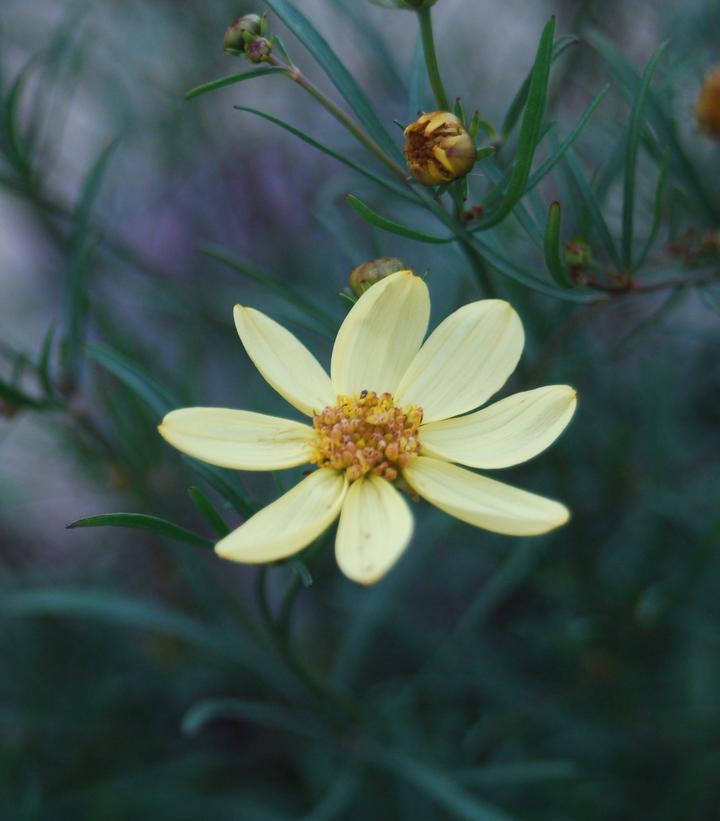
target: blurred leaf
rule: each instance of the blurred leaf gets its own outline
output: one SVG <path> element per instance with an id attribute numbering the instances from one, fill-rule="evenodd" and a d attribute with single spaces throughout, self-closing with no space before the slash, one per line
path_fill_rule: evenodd
<path id="1" fill-rule="evenodd" d="M 200 702 L 189 709 L 182 720 L 182 732 L 187 735 L 194 735 L 202 731 L 210 722 L 227 719 L 259 724 L 263 726 L 299 734 L 316 737 L 319 733 L 318 719 L 314 713 L 303 711 L 280 704 L 249 701 L 237 699 L 214 699 Z"/>
<path id="2" fill-rule="evenodd" d="M 571 287 L 571 284 L 562 255 L 562 248 L 560 235 L 561 217 L 561 210 L 559 202 L 553 202 L 549 208 L 544 240 L 544 251 L 546 264 L 555 281 L 562 287 Z"/>
<path id="3" fill-rule="evenodd" d="M 543 163 L 529 177 L 526 189 L 526 193 L 530 192 L 557 164 L 579 136 L 586 126 L 595 110 L 610 89 L 610 84 L 606 84 L 596 96 L 585 111 L 574 128 Z"/>
<path id="4" fill-rule="evenodd" d="M 534 69 L 531 70 L 513 99 L 503 122 L 501 129 L 501 133 L 505 140 L 510 135 L 519 118 L 521 113 L 525 107 L 529 94 L 533 71 Z M 553 63 L 570 47 L 579 43 L 580 39 L 573 35 L 566 35 L 558 39 L 553 48 L 551 63 Z"/>
<path id="5" fill-rule="evenodd" d="M 347 202 L 365 219 L 372 224 L 386 231 L 425 243 L 442 244 L 452 242 L 455 238 L 451 236 L 445 238 L 428 235 L 411 228 L 409 228 L 379 215 L 357 197 L 350 193 L 346 198 Z"/>
<path id="6" fill-rule="evenodd" d="M 180 407 L 182 403 L 175 399 L 165 388 L 158 384 L 154 377 L 146 370 L 125 356 L 107 347 L 91 343 L 86 349 L 91 358 L 118 378 L 144 400 L 159 418 L 163 417 L 167 412 L 174 408 Z"/>
<path id="7" fill-rule="evenodd" d="M 644 111 L 648 96 L 653 75 L 659 61 L 668 46 L 666 41 L 656 51 L 645 68 L 639 88 L 632 107 L 630 123 L 627 136 L 623 196 L 621 248 L 624 270 L 629 271 L 633 269 L 632 253 L 634 229 L 636 172 L 639 148 L 642 135 L 645 125 Z"/>
<path id="8" fill-rule="evenodd" d="M 280 119 L 256 109 L 242 106 L 233 106 L 236 110 L 248 112 L 258 116 L 277 125 L 323 153 L 338 161 L 400 197 L 416 202 L 414 198 L 403 189 L 386 180 L 351 160 L 347 157 L 322 144 L 300 130 Z"/>
<path id="9" fill-rule="evenodd" d="M 720 301 L 710 289 L 706 287 L 702 287 L 698 289 L 702 300 L 707 307 L 719 316 L 720 316 Z"/>
<path id="10" fill-rule="evenodd" d="M 264 66 L 259 68 L 249 70 L 245 72 L 226 76 L 195 87 L 185 93 L 185 99 L 189 100 L 209 92 L 231 85 L 247 80 L 272 74 L 288 75 L 288 71 L 282 67 Z"/>
<path id="11" fill-rule="evenodd" d="M 290 0 L 266 0 L 266 3 L 303 44 L 311 55 L 319 64 L 358 118 L 369 135 L 387 155 L 397 160 L 402 158 L 402 153 L 386 129 L 366 96 L 351 74 L 337 56 L 330 45 L 305 15 L 296 8 Z"/>
<path id="12" fill-rule="evenodd" d="M 199 248 L 203 253 L 254 280 L 280 296 L 288 302 L 319 322 L 325 332 L 333 337 L 337 330 L 337 323 L 326 313 L 313 302 L 278 278 L 262 273 L 237 256 L 215 245 L 205 244 Z"/>
<path id="13" fill-rule="evenodd" d="M 490 764 L 460 771 L 454 774 L 464 784 L 483 787 L 495 787 L 509 785 L 522 785 L 541 782 L 578 778 L 578 768 L 572 761 L 541 761 L 495 764 Z"/>
<path id="14" fill-rule="evenodd" d="M 56 326 L 52 323 L 48 329 L 42 343 L 39 359 L 37 367 L 38 379 L 47 397 L 53 395 L 54 389 L 51 372 L 51 360 Z"/>
<path id="15" fill-rule="evenodd" d="M 600 204 L 596 195 L 586 177 L 572 149 L 567 150 L 564 160 L 572 175 L 591 218 L 592 225 L 605 250 L 616 269 L 618 273 L 624 269 L 617 249 L 602 212 Z"/>
<path id="16" fill-rule="evenodd" d="M 516 153 L 508 186 L 503 200 L 494 212 L 481 222 L 480 229 L 485 230 L 499 223 L 511 212 L 515 205 L 522 197 L 525 191 L 543 124 L 552 55 L 556 19 L 552 18 L 546 25 L 541 37 L 531 75 L 526 105 Z"/>
<path id="17" fill-rule="evenodd" d="M 199 487 L 193 486 L 188 489 L 188 495 L 198 510 L 218 536 L 222 537 L 228 534 L 230 530 L 221 516 L 204 493 Z"/>
<path id="18" fill-rule="evenodd" d="M 641 267 L 644 263 L 656 239 L 662 215 L 663 199 L 667 178 L 669 163 L 669 148 L 666 147 L 662 156 L 656 190 L 653 217 L 651 228 L 646 242 L 637 262 L 637 268 Z"/>
<path id="19" fill-rule="evenodd" d="M 423 112 L 433 108 L 425 60 L 425 56 L 421 34 L 418 33 L 416 40 L 410 72 L 409 87 L 408 118 L 411 123 Z"/>
<path id="20" fill-rule="evenodd" d="M 251 501 L 236 475 L 224 469 L 213 466 L 182 455 L 181 458 L 195 473 L 201 477 L 221 495 L 244 518 L 248 518 L 258 511 L 260 507 Z"/>
<path id="21" fill-rule="evenodd" d="M 175 540 L 205 547 L 214 548 L 214 543 L 210 540 L 164 519 L 154 516 L 137 513 L 113 513 L 97 515 L 81 519 L 67 525 L 67 529 L 98 527 L 117 527 L 139 529 L 156 533 Z"/>

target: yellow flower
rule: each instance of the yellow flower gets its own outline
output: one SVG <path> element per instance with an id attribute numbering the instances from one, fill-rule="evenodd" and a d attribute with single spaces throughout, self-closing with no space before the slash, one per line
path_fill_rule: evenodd
<path id="1" fill-rule="evenodd" d="M 570 515 L 562 504 L 472 472 L 461 466 L 491 470 L 524 462 L 548 447 L 566 427 L 576 407 L 575 390 L 559 384 L 515 394 L 470 414 L 502 387 L 518 362 L 525 340 L 519 316 L 506 301 L 485 299 L 466 305 L 445 318 L 423 343 L 431 308 L 426 282 L 409 271 L 400 271 L 372 286 L 358 300 L 340 327 L 332 353 L 330 375 L 294 335 L 256 309 L 235 306 L 235 323 L 247 353 L 267 382 L 313 424 L 303 423 L 246 411 L 220 408 L 186 408 L 169 412 L 158 430 L 169 443 L 189 455 L 222 467 L 246 470 L 277 470 L 309 463 L 318 467 L 281 497 L 260 511 L 215 545 L 219 556 L 240 562 L 261 563 L 285 558 L 305 548 L 339 517 L 335 546 L 337 562 L 346 576 L 365 585 L 377 581 L 394 565 L 412 538 L 413 518 L 398 484 L 464 522 L 506 535 L 540 534 L 565 523 Z"/>
<path id="2" fill-rule="evenodd" d="M 458 117 L 451 112 L 437 111 L 423 115 L 404 130 L 405 146 L 404 150 L 410 172 L 421 184 L 430 186 L 446 184 L 467 174 L 475 164 L 477 154 L 472 138 Z"/>
<path id="3" fill-rule="evenodd" d="M 696 114 L 698 122 L 702 129 L 710 136 L 720 141 L 720 66 L 717 66 L 705 79 L 696 106 Z"/>

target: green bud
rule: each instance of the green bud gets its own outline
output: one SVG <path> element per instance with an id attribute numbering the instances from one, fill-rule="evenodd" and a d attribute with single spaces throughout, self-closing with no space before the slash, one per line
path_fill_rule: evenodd
<path id="1" fill-rule="evenodd" d="M 266 23 L 260 15 L 256 14 L 247 14 L 236 19 L 227 29 L 224 38 L 224 51 L 233 55 L 237 55 L 244 52 L 247 42 L 245 38 L 246 34 L 252 37 L 263 35 Z"/>
<path id="2" fill-rule="evenodd" d="M 591 251 L 590 246 L 583 240 L 577 239 L 566 243 L 564 250 L 565 254 L 565 263 L 572 269 L 585 267 L 589 262 L 591 258 Z"/>
<path id="3" fill-rule="evenodd" d="M 349 284 L 350 288 L 355 295 L 359 297 L 372 285 L 396 272 L 400 271 L 407 270 L 407 266 L 399 259 L 391 257 L 381 257 L 364 263 L 356 267 L 351 273 L 349 279 Z"/>
<path id="4" fill-rule="evenodd" d="M 254 37 L 247 42 L 245 46 L 245 54 L 248 60 L 253 63 L 260 63 L 266 61 L 272 52 L 272 41 L 263 37 Z"/>

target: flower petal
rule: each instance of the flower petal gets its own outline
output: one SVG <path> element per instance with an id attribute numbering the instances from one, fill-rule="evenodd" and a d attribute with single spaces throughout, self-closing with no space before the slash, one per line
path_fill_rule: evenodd
<path id="1" fill-rule="evenodd" d="M 222 467 L 245 470 L 273 470 L 287 468 L 306 463 L 310 460 L 313 444 L 316 439 L 315 431 L 308 425 L 268 415 L 233 409 L 193 407 L 175 410 L 167 414 L 159 427 L 159 431 L 166 441 L 181 451 L 193 457 Z"/>
<path id="2" fill-rule="evenodd" d="M 370 475 L 351 484 L 343 504 L 336 539 L 336 558 L 341 571 L 349 578 L 362 584 L 372 584 L 381 578 L 397 561 L 409 543 L 413 530 L 413 518 L 407 504 L 400 494 L 388 481 L 377 476 Z"/>
<path id="3" fill-rule="evenodd" d="M 464 306 L 449 316 L 433 331 L 409 366 L 397 390 L 395 398 L 397 405 L 418 405 L 423 408 L 425 422 L 448 418 L 474 409 L 484 402 L 502 386 L 515 368 L 523 348 L 524 334 L 519 317 L 510 304 L 501 300 L 481 300 Z"/>
<path id="4" fill-rule="evenodd" d="M 546 498 L 476 474 L 455 465 L 433 458 L 418 456 L 410 462 L 403 472 L 404 478 L 414 490 L 432 504 L 451 515 L 472 525 L 507 535 L 534 535 L 542 533 L 566 523 L 570 513 L 564 505 Z"/>
<path id="5" fill-rule="evenodd" d="M 234 311 L 236 328 L 248 355 L 267 382 L 294 407 L 309 416 L 327 406 L 335 404 L 336 396 L 328 375 L 317 360 L 293 334 L 282 326 L 262 313 L 254 309 L 236 305 Z"/>
<path id="6" fill-rule="evenodd" d="M 394 392 L 410 362 L 417 353 L 427 330 L 430 308 L 429 294 L 425 282 L 410 271 L 400 271 L 376 283 L 359 298 L 344 321 L 336 338 L 331 361 L 331 377 L 336 394 L 352 394 L 366 389 L 378 392 Z"/>
<path id="7" fill-rule="evenodd" d="M 218 542 L 215 548 L 216 553 L 223 558 L 246 563 L 262 563 L 283 559 L 300 551 L 327 529 L 338 516 L 347 488 L 345 475 L 332 470 L 320 469 L 312 473 L 284 495 L 254 515 L 238 528 Z"/>
<path id="8" fill-rule="evenodd" d="M 508 467 L 528 460 L 550 446 L 566 427 L 573 415 L 576 407 L 576 391 L 567 385 L 554 385 L 514 394 L 475 413 L 460 417 L 437 421 L 420 427 L 420 439 L 423 453 L 472 467 L 489 469 Z"/>

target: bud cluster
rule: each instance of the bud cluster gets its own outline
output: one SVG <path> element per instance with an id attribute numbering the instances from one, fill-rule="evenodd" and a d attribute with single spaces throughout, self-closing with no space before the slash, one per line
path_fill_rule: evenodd
<path id="1" fill-rule="evenodd" d="M 267 28 L 267 21 L 265 17 L 257 14 L 246 14 L 235 20 L 227 29 L 224 38 L 224 51 L 230 55 L 237 56 L 244 54 L 251 63 L 259 63 L 267 61 L 272 51 L 272 41 L 266 38 Z"/>

